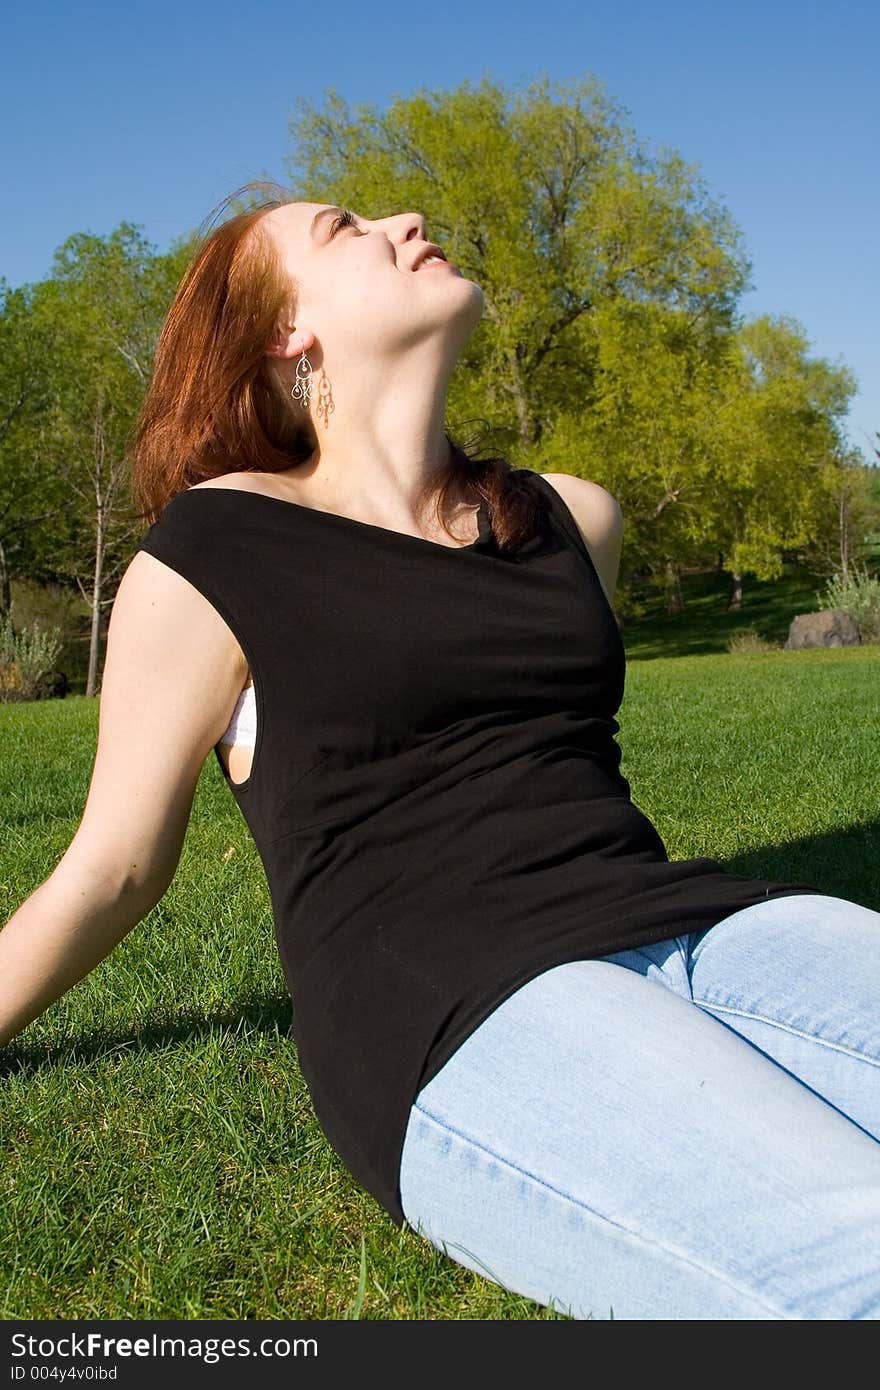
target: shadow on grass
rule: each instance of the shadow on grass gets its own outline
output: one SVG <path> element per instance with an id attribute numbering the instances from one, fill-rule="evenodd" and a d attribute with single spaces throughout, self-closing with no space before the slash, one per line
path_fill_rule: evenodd
<path id="1" fill-rule="evenodd" d="M 867 823 L 860 823 L 842 829 L 741 853 L 725 861 L 723 867 L 730 872 L 756 878 L 768 878 L 812 884 L 830 896 L 838 896 L 880 912 L 880 819 Z"/>
<path id="2" fill-rule="evenodd" d="M 809 884 L 829 895 L 843 898 L 880 912 L 880 819 L 839 830 L 745 852 L 722 862 L 726 871 L 748 877 Z M 83 1034 L 71 1041 L 48 1048 L 10 1042 L 0 1053 L 0 1075 L 57 1064 L 85 1063 L 118 1052 L 146 1051 L 208 1035 L 218 1027 L 238 1031 L 242 1028 L 289 1037 L 291 1001 L 287 995 L 260 995 L 209 1015 L 185 1013 L 172 1025 L 148 1026 L 133 1034 L 124 1030 Z"/>
<path id="3" fill-rule="evenodd" d="M 791 620 L 797 613 L 815 611 L 820 581 L 801 567 L 787 564 L 783 578 L 772 581 L 752 581 L 746 584 L 743 609 L 731 611 L 727 609 L 728 581 L 726 575 L 716 572 L 685 577 L 683 584 L 686 606 L 683 614 L 672 616 L 665 612 L 662 598 L 655 596 L 647 601 L 644 616 L 629 623 L 622 635 L 628 659 L 644 660 L 725 652 L 731 635 L 745 628 L 753 628 L 767 640 L 780 645 L 785 641 Z"/>
<path id="4" fill-rule="evenodd" d="M 12 1039 L 0 1053 L 0 1076 L 22 1071 L 34 1071 L 49 1064 L 83 1064 L 118 1053 L 133 1055 L 208 1036 L 219 1028 L 235 1032 L 246 1031 L 279 1035 L 287 1039 L 291 1015 L 291 1004 L 288 995 L 273 996 L 261 995 L 226 1007 L 209 1015 L 193 1012 L 182 1013 L 174 1024 L 148 1025 L 135 1032 L 120 1030 L 112 1032 L 107 1029 L 80 1034 L 69 1041 L 49 1047 Z"/>

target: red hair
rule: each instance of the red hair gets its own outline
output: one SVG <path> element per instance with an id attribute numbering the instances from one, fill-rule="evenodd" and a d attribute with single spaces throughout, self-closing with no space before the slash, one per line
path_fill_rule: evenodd
<path id="1" fill-rule="evenodd" d="M 257 188 L 270 195 L 260 204 L 232 216 L 199 239 L 164 322 L 147 391 L 129 445 L 132 493 L 141 521 L 151 525 L 174 495 L 195 483 L 231 471 L 274 472 L 288 470 L 314 453 L 316 438 L 308 414 L 293 407 L 274 360 L 264 354 L 285 308 L 294 316 L 298 285 L 282 264 L 272 240 L 259 226 L 266 213 L 292 200 L 279 184 L 252 181 L 225 197 L 206 222 L 240 194 Z M 534 533 L 541 509 L 504 458 L 475 459 L 447 434 L 453 456 L 440 475 L 436 514 L 442 518 L 449 493 L 484 498 L 489 504 L 494 534 L 500 548 L 514 548 Z"/>
<path id="2" fill-rule="evenodd" d="M 296 299 L 296 287 L 279 260 L 270 237 L 261 231 L 260 223 L 267 212 L 289 200 L 278 185 L 253 182 L 226 197 L 215 212 L 243 192 L 255 188 L 268 189 L 276 196 L 233 216 L 198 241 L 161 329 L 151 377 L 129 446 L 132 492 L 142 521 L 151 525 L 174 494 L 197 482 L 233 470 L 278 471 L 306 458 L 314 449 L 314 437 L 308 420 L 287 408 L 282 388 L 265 351 L 284 307 Z"/>

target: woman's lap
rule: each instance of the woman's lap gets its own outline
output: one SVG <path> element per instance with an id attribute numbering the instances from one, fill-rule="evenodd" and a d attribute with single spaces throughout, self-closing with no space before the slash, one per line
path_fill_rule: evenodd
<path id="1" fill-rule="evenodd" d="M 880 1143 L 866 1131 L 880 1122 L 877 1003 L 880 992 L 880 915 L 833 897 L 795 895 L 743 910 L 706 931 L 603 958 L 560 965 L 527 982 L 489 1016 L 418 1095 L 411 1113 L 401 1161 L 401 1195 L 408 1222 L 455 1259 L 512 1290 L 581 1318 L 669 1319 L 880 1318 Z M 858 1125 L 841 1112 L 850 1103 L 858 1107 Z M 805 1085 L 791 1072 L 809 1072 Z"/>

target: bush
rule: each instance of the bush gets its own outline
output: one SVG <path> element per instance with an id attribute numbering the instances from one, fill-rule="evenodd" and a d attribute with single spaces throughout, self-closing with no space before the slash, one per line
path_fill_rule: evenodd
<path id="1" fill-rule="evenodd" d="M 80 593 L 55 582 L 41 583 L 20 577 L 11 580 L 11 610 L 13 622 L 17 629 L 39 625 L 45 628 L 59 627 L 61 631 L 62 647 L 58 659 L 58 665 L 67 676 L 69 687 L 84 691 L 87 676 L 91 622 L 91 612 Z"/>
<path id="2" fill-rule="evenodd" d="M 47 681 L 52 676 L 62 646 L 60 631 L 57 627 L 44 628 L 37 624 L 15 630 L 11 614 L 0 614 L 0 700 L 8 702 L 37 699 L 44 693 Z"/>
<path id="3" fill-rule="evenodd" d="M 837 609 L 848 613 L 858 625 L 863 642 L 880 642 L 880 578 L 871 575 L 866 567 L 853 566 L 845 579 L 837 573 L 827 582 L 824 591 L 816 593 L 820 609 Z"/>
<path id="4" fill-rule="evenodd" d="M 734 654 L 779 650 L 779 644 L 765 638 L 753 627 L 737 629 L 730 637 L 726 644 L 727 651 Z"/>
<path id="5" fill-rule="evenodd" d="M 87 634 L 90 626 L 91 612 L 78 590 L 67 588 L 56 582 L 39 583 L 31 579 L 15 576 L 11 582 L 11 613 L 14 624 L 19 629 L 39 624 L 45 627 L 60 627 L 63 637 L 83 633 Z"/>

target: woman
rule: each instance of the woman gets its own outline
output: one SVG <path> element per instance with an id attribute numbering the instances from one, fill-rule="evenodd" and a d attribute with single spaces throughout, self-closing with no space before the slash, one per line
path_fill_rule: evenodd
<path id="1" fill-rule="evenodd" d="M 880 1077 L 877 1018 L 880 914 L 804 885 L 741 878 L 706 858 L 670 863 L 656 829 L 632 803 L 614 738 L 624 679 L 624 653 L 611 607 L 623 532 L 619 506 L 599 485 L 469 457 L 443 430 L 447 381 L 483 310 L 482 291 L 429 242 L 419 213 L 372 218 L 278 196 L 223 223 L 202 241 L 168 313 L 133 447 L 135 493 L 149 529 L 122 579 L 110 619 L 96 760 L 82 822 L 61 864 L 18 910 L 0 937 L 0 1040 L 8 1039 L 92 967 L 160 900 L 176 871 L 199 769 L 213 748 L 268 873 L 279 954 L 294 1006 L 291 1032 L 322 1130 L 347 1166 L 399 1226 L 407 1223 L 467 1267 L 576 1318 L 876 1318 L 880 1309 Z"/>

